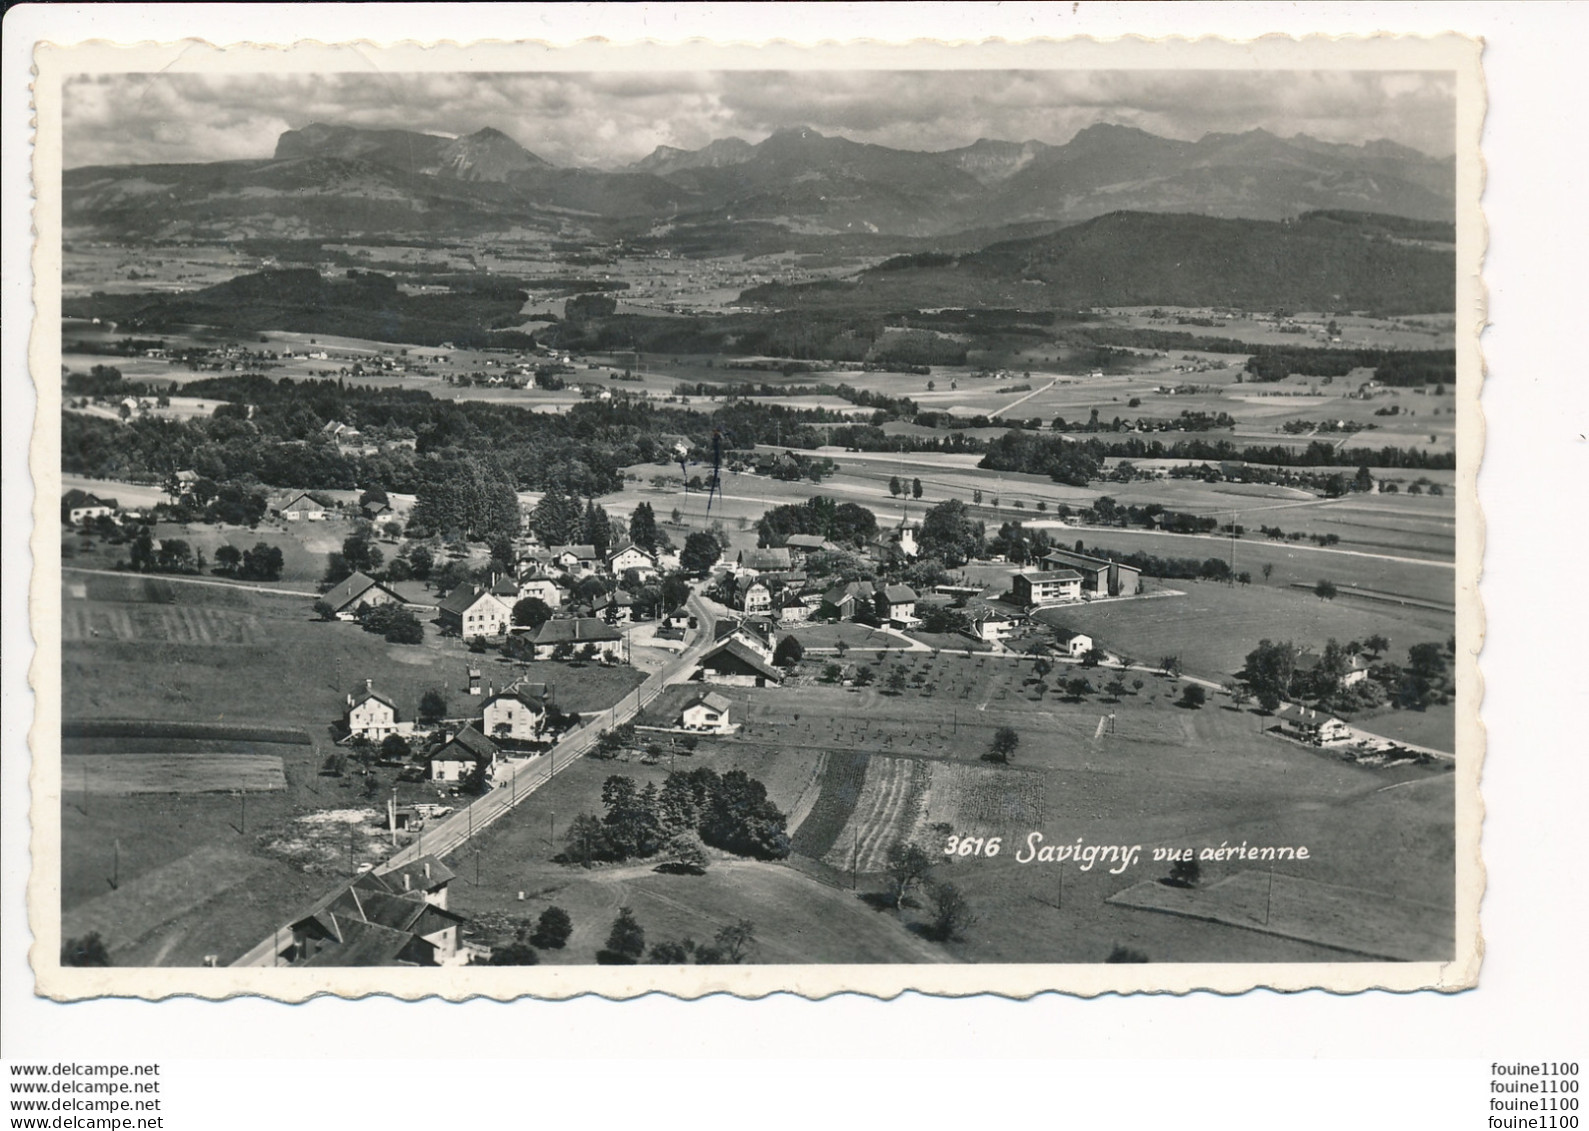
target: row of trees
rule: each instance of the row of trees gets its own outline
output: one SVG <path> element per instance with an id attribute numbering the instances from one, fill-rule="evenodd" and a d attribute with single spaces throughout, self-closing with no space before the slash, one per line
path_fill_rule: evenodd
<path id="1" fill-rule="evenodd" d="M 1449 657 L 1454 653 L 1454 640 L 1443 647 L 1431 641 L 1410 646 L 1405 665 L 1383 658 L 1391 645 L 1386 637 L 1377 633 L 1362 642 L 1351 641 L 1344 645 L 1331 638 L 1313 663 L 1299 664 L 1305 651 L 1290 641 L 1277 642 L 1266 639 L 1247 655 L 1232 694 L 1239 705 L 1251 698 L 1265 711 L 1275 711 L 1283 701 L 1314 700 L 1334 710 L 1372 709 L 1388 701 L 1399 707 L 1419 710 L 1449 699 L 1451 684 Z M 1365 679 L 1348 685 L 1346 677 L 1353 667 L 1353 657 L 1372 655 Z"/>

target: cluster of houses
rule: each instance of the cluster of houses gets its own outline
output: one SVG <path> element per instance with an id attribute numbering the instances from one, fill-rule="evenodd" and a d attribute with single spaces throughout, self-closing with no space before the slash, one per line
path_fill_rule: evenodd
<path id="1" fill-rule="evenodd" d="M 807 557 L 815 551 L 836 548 L 817 535 L 790 535 L 783 546 L 740 550 L 718 584 L 718 594 L 725 604 L 747 617 L 764 618 L 782 624 L 800 624 L 814 618 L 848 620 L 865 611 L 875 616 L 879 622 L 901 629 L 915 628 L 920 622 L 916 615 L 917 593 L 908 585 L 860 581 L 828 585 L 809 577 L 803 568 Z M 909 560 L 917 555 L 913 531 L 903 527 L 867 549 L 879 563 L 894 552 Z"/>
<path id="2" fill-rule="evenodd" d="M 394 735 L 426 742 L 411 765 L 424 780 L 453 786 L 475 777 L 489 784 L 506 752 L 530 756 L 542 754 L 557 737 L 557 714 L 550 685 L 518 679 L 501 688 L 483 683 L 478 669 L 468 672 L 468 695 L 481 701 L 466 719 L 441 722 L 434 731 L 422 731 L 412 719 L 403 720 L 395 701 L 365 680 L 345 697 L 342 741 L 362 740 L 378 744 Z M 772 637 L 734 621 L 720 624 L 721 634 L 702 663 L 705 682 L 758 687 L 782 679 L 782 672 L 772 665 Z M 694 690 L 670 723 L 675 729 L 694 732 L 727 733 L 733 728 L 730 700 L 704 685 Z"/>
<path id="3" fill-rule="evenodd" d="M 525 553 L 514 574 L 492 577 L 488 583 L 469 582 L 456 586 L 433 606 L 442 632 L 468 639 L 502 637 L 521 630 L 529 636 L 535 660 L 575 658 L 620 662 L 627 658 L 626 642 L 620 627 L 635 620 L 635 597 L 621 585 L 592 598 L 580 597 L 575 587 L 591 576 L 647 582 L 659 574 L 657 556 L 631 544 L 601 558 L 590 545 L 569 545 Z M 366 608 L 409 602 L 392 587 L 360 571 L 331 587 L 322 597 L 338 619 L 353 620 Z M 513 625 L 514 608 L 521 600 L 537 598 L 553 611 L 552 617 L 535 628 Z"/>
<path id="4" fill-rule="evenodd" d="M 278 964 L 313 967 L 371 966 L 440 966 L 466 964 L 471 956 L 459 937 L 466 919 L 448 908 L 448 887 L 456 875 L 435 856 L 424 856 L 410 864 L 383 872 L 367 871 L 344 886 L 334 889 L 289 924 L 290 938 L 285 936 L 275 958 Z"/>

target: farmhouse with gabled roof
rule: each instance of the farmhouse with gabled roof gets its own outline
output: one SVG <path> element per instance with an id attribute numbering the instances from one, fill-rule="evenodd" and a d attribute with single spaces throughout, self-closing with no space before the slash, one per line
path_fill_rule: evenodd
<path id="1" fill-rule="evenodd" d="M 467 725 L 457 734 L 430 753 L 428 760 L 430 781 L 457 782 L 466 780 L 478 766 L 484 775 L 489 777 L 499 757 L 499 747 L 471 725 Z"/>
<path id="2" fill-rule="evenodd" d="M 322 598 L 341 619 L 351 619 L 361 607 L 373 608 L 378 606 L 404 603 L 404 599 L 397 593 L 382 583 L 361 572 L 356 572 L 329 589 Z"/>
<path id="3" fill-rule="evenodd" d="M 494 739 L 527 742 L 538 740 L 544 731 L 547 714 L 548 690 L 544 683 L 516 682 L 503 690 L 490 696 L 483 705 L 482 726 L 484 733 Z"/>
<path id="4" fill-rule="evenodd" d="M 466 584 L 456 587 L 438 606 L 438 616 L 442 626 L 466 638 L 500 635 L 511 622 L 512 609 L 510 605 L 484 587 L 476 584 Z"/>
<path id="5" fill-rule="evenodd" d="M 552 618 L 543 624 L 534 637 L 535 659 L 540 660 L 553 658 L 560 646 L 567 645 L 576 655 L 589 645 L 603 659 L 612 660 L 621 658 L 623 641 L 621 633 L 601 619 L 594 617 Z"/>

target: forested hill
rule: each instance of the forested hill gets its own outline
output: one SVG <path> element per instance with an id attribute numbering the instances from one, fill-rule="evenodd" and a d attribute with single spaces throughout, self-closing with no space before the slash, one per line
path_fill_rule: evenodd
<path id="1" fill-rule="evenodd" d="M 1347 212 L 1312 212 L 1293 221 L 1272 222 L 1180 214 L 1117 212 L 1031 239 L 1000 242 L 968 254 L 927 254 L 899 257 L 862 274 L 852 287 L 763 287 L 746 293 L 743 300 L 788 306 L 919 307 L 997 304 L 1029 309 L 1151 305 L 1320 310 L 1362 309 L 1387 314 L 1450 311 L 1456 302 L 1453 225 Z"/>

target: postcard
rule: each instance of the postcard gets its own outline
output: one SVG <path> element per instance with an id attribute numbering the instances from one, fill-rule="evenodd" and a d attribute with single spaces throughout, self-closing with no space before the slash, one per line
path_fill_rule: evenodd
<path id="1" fill-rule="evenodd" d="M 491 997 L 1172 992 L 1470 988 L 1480 969 L 1481 567 L 1482 77 L 1475 40 L 1387 37 L 860 44 L 79 44 L 36 52 L 33 519 L 32 966 L 44 997 Z"/>

